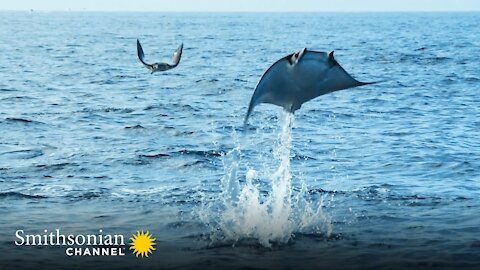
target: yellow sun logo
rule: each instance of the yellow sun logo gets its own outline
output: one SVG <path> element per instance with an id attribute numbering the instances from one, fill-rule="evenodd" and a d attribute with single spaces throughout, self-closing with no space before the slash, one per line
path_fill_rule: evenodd
<path id="1" fill-rule="evenodd" d="M 134 233 L 130 239 L 131 241 L 130 245 L 130 250 L 133 250 L 133 252 L 137 257 L 140 255 L 143 257 L 148 257 L 149 253 L 152 253 L 155 249 L 154 247 L 156 238 L 153 238 L 151 233 L 148 232 L 148 230 L 145 234 L 144 231 L 137 231 L 137 234 Z"/>

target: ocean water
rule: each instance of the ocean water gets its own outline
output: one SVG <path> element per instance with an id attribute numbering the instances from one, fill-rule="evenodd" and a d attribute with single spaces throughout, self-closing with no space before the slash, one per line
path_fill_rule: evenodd
<path id="1" fill-rule="evenodd" d="M 0 23 L 0 268 L 77 268 L 242 269 L 477 269 L 480 264 L 480 93 L 480 13 L 287 13 L 267 14 L 149 13 L 1 12 Z M 263 72 L 278 59 L 304 47 L 320 51 L 334 51 L 338 62 L 358 80 L 383 83 L 331 93 L 306 103 L 293 117 L 273 105 L 258 105 L 244 134 L 243 120 L 251 96 Z M 100 230 L 128 235 L 138 230 L 149 230 L 156 238 L 156 250 L 147 258 L 136 258 L 130 253 L 123 257 L 67 257 L 62 248 L 15 246 L 15 230 L 37 233 L 58 229 L 68 233 L 96 233 Z M 141 40 L 148 62 L 169 60 L 174 49 L 183 41 L 185 50 L 178 68 L 151 75 L 136 58 L 136 38 Z"/>

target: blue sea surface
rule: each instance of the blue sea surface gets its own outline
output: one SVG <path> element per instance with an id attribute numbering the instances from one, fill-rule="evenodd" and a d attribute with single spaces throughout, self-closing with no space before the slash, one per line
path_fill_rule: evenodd
<path id="1" fill-rule="evenodd" d="M 480 27 L 480 13 L 156 13 L 0 12 L 0 268 L 112 268 L 154 267 L 160 269 L 477 269 L 480 263 Z M 264 71 L 277 60 L 304 47 L 319 51 L 335 51 L 337 61 L 358 80 L 382 83 L 332 93 L 307 102 L 295 113 L 288 156 L 288 179 L 292 193 L 300 194 L 310 208 L 317 204 L 324 226 L 294 227 L 282 237 L 261 241 L 261 235 L 242 233 L 221 221 L 226 210 L 224 179 L 231 180 L 260 192 L 260 206 L 272 191 L 269 176 L 280 166 L 275 157 L 282 125 L 282 108 L 260 104 L 251 116 L 247 132 L 243 134 L 243 121 L 251 95 Z M 15 246 L 15 232 L 20 229 L 33 233 L 58 229 L 71 233 L 95 233 L 99 231 L 129 235 L 138 230 L 148 230 L 157 238 L 156 249 L 149 258 L 119 257 L 68 257 L 59 248 Z M 185 43 L 182 59 L 178 68 L 151 75 L 136 56 L 136 38 L 142 42 L 147 62 L 168 61 L 178 44 Z M 302 221 L 299 216 L 291 214 L 285 222 Z M 292 204 L 293 210 L 301 212 L 305 205 Z"/>

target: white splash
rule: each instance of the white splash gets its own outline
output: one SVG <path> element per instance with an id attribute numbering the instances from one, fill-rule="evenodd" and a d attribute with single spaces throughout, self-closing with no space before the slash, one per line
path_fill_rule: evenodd
<path id="1" fill-rule="evenodd" d="M 292 188 L 292 177 L 290 167 L 290 156 L 292 145 L 292 127 L 294 120 L 293 114 L 283 113 L 282 125 L 276 144 L 272 151 L 276 166 L 272 169 L 266 168 L 246 168 L 245 181 L 239 181 L 238 173 L 241 159 L 241 150 L 238 146 L 225 155 L 223 160 L 225 172 L 222 182 L 222 192 L 220 200 L 210 202 L 203 206 L 200 215 L 204 222 L 212 227 L 212 233 L 211 238 L 213 242 L 222 241 L 229 241 L 236 243 L 243 239 L 256 239 L 262 246 L 269 247 L 274 243 L 279 244 L 287 243 L 296 232 L 303 233 L 323 233 L 329 236 L 332 230 L 330 220 L 322 211 L 322 199 L 315 202 L 309 200 L 307 185 L 302 182 L 300 191 L 294 192 Z M 261 188 L 259 183 L 255 183 L 255 179 L 259 174 L 257 170 L 266 170 L 267 180 L 262 183 L 268 185 L 266 193 L 265 186 Z"/>

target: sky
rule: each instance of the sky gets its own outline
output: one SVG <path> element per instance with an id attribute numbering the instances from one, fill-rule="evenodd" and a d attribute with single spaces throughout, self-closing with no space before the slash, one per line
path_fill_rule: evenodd
<path id="1" fill-rule="evenodd" d="M 8 1 L 9 0 L 0 2 L 0 10 L 39 10 L 52 11 L 61 10 L 66 11 L 70 10 L 77 11 L 149 11 L 172 12 L 253 12 L 355 12 L 398 11 L 480 11 L 480 0 L 400 0 L 396 1 L 384 0 L 16 0 Z"/>

